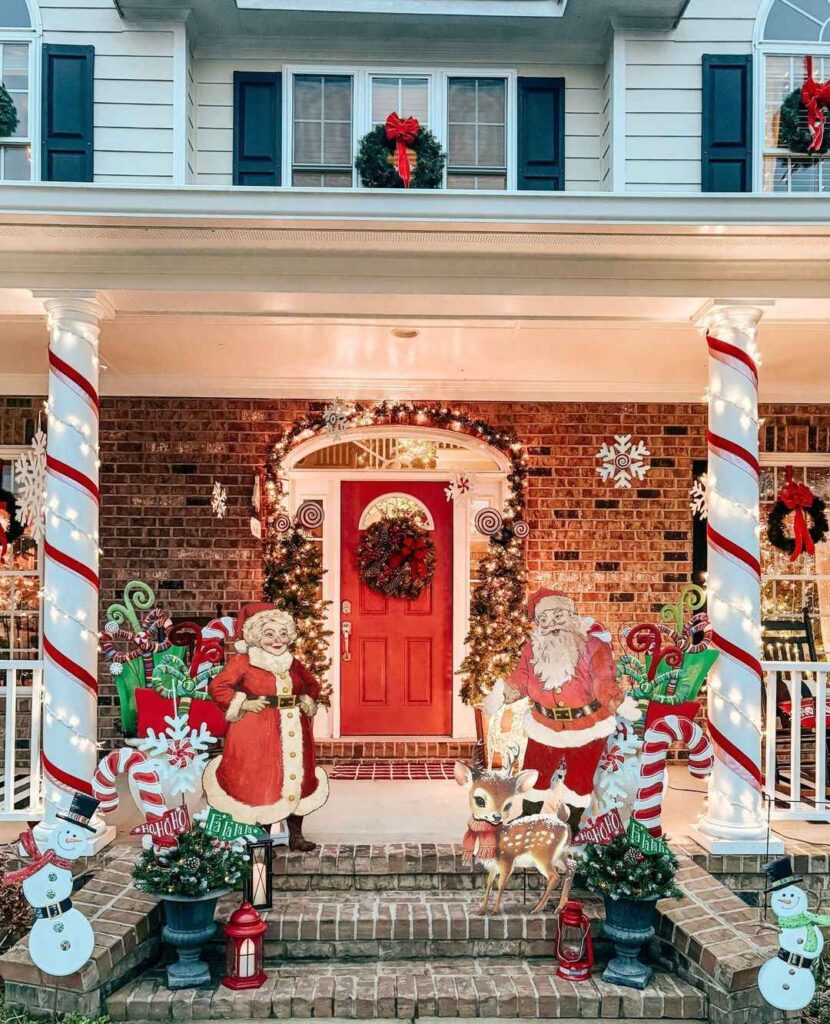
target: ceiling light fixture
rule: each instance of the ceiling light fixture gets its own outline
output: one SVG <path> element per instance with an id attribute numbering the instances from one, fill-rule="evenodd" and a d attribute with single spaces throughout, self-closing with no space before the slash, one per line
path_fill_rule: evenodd
<path id="1" fill-rule="evenodd" d="M 391 332 L 394 337 L 401 339 L 412 339 L 418 336 L 419 332 L 415 329 L 397 328 Z"/>

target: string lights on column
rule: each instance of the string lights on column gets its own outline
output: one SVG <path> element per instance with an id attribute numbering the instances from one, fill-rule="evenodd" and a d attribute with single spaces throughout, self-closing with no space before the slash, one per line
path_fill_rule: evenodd
<path id="1" fill-rule="evenodd" d="M 708 449 L 709 516 L 707 526 L 709 569 L 707 577 L 708 610 L 713 627 L 713 640 L 721 655 L 709 678 L 708 725 L 716 760 L 710 785 L 708 811 L 700 826 L 703 833 L 716 838 L 761 839 L 764 834 L 761 800 L 762 778 L 760 766 L 762 727 L 761 719 L 760 534 L 757 389 L 759 354 L 753 338 L 761 311 L 753 308 L 732 308 L 717 315 L 708 326 L 710 382 L 705 399 L 709 404 Z"/>

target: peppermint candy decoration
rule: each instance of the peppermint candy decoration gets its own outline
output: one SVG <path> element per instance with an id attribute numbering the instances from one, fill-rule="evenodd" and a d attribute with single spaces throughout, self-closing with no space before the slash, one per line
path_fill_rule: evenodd
<path id="1" fill-rule="evenodd" d="M 286 533 L 291 529 L 292 523 L 290 516 L 284 512 L 279 512 L 274 519 L 274 529 L 279 533 Z"/>
<path id="2" fill-rule="evenodd" d="M 530 527 L 526 522 L 519 520 L 514 525 L 513 530 L 514 536 L 520 539 L 523 539 L 527 538 L 530 532 Z"/>
<path id="3" fill-rule="evenodd" d="M 322 525 L 324 518 L 322 506 L 313 501 L 304 501 L 300 506 L 296 515 L 296 521 L 299 526 L 305 529 L 310 530 L 316 529 Z"/>
<path id="4" fill-rule="evenodd" d="M 480 510 L 476 515 L 474 521 L 475 528 L 480 535 L 491 537 L 496 535 L 503 529 L 503 518 L 500 512 L 496 509 L 492 507 L 487 507 Z"/>

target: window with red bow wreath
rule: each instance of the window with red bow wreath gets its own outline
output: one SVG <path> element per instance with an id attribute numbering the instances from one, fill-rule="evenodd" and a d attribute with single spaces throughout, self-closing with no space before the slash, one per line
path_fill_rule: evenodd
<path id="1" fill-rule="evenodd" d="M 419 596 L 432 579 L 435 566 L 435 547 L 427 532 L 409 516 L 397 516 L 382 519 L 368 527 L 362 535 L 358 549 L 359 570 L 361 579 L 371 588 L 389 597 L 414 599 Z"/>
<path id="2" fill-rule="evenodd" d="M 814 555 L 815 544 L 824 541 L 828 531 L 825 502 L 811 491 L 805 483 L 794 481 L 792 467 L 786 467 L 786 482 L 768 516 L 767 535 L 771 546 L 788 554 L 792 563 L 802 554 Z M 792 523 L 788 525 L 788 517 L 792 514 Z"/>
<path id="3" fill-rule="evenodd" d="M 805 59 L 805 80 L 802 86 L 795 89 L 784 99 L 779 112 L 778 144 L 791 152 L 813 155 L 824 155 L 830 150 L 830 132 L 825 131 L 828 107 L 830 107 L 830 82 L 818 82 L 813 78 L 813 59 L 808 55 Z"/>
<path id="4" fill-rule="evenodd" d="M 362 138 L 355 163 L 362 185 L 369 188 L 398 189 L 402 188 L 431 189 L 441 188 L 446 157 L 438 140 L 414 118 L 401 119 L 393 112 L 387 118 L 385 124 L 378 125 Z"/>

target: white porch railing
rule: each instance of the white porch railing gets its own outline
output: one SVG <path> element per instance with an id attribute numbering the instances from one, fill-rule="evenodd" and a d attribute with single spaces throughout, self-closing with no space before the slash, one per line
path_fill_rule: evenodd
<path id="1" fill-rule="evenodd" d="M 42 690 L 43 670 L 42 662 L 21 660 L 15 661 L 0 661 L 0 709 L 2 713 L 2 748 L 3 774 L 0 783 L 0 821 L 24 821 L 39 817 L 43 810 L 41 787 Z"/>
<path id="2" fill-rule="evenodd" d="M 772 800 L 772 817 L 776 819 L 830 821 L 830 802 L 827 790 L 827 720 L 828 708 L 827 677 L 830 670 L 830 662 L 781 662 L 763 662 L 766 692 L 764 731 L 764 770 L 767 794 Z"/>

